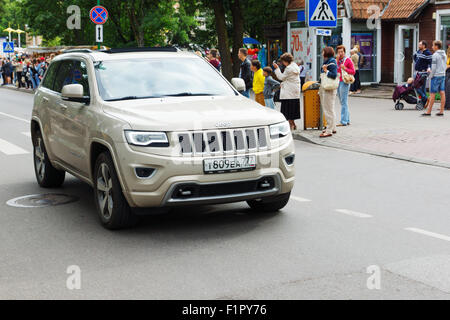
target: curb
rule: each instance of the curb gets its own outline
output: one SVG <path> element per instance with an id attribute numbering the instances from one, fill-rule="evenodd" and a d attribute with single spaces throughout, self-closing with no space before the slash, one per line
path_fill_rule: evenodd
<path id="1" fill-rule="evenodd" d="M 409 162 L 427 165 L 449 169 L 450 169 L 450 163 L 446 163 L 442 162 L 423 159 L 406 156 L 394 153 L 386 153 L 369 150 L 361 148 L 352 147 L 350 146 L 324 140 L 324 142 L 319 142 L 312 139 L 301 133 L 293 133 L 293 137 L 297 140 L 306 142 L 317 145 L 350 151 L 372 155 L 386 158 L 390 158 Z"/>
<path id="2" fill-rule="evenodd" d="M 365 96 L 361 95 L 357 94 L 359 95 L 353 95 L 349 96 L 349 98 L 351 97 L 362 98 L 377 99 L 392 100 L 392 97 L 373 96 L 367 96 L 369 95 Z"/>
<path id="3" fill-rule="evenodd" d="M 0 86 L 0 88 L 14 91 L 22 92 L 32 94 L 36 93 L 32 90 L 21 88 L 20 89 L 16 87 L 13 87 L 5 85 L 6 86 Z"/>

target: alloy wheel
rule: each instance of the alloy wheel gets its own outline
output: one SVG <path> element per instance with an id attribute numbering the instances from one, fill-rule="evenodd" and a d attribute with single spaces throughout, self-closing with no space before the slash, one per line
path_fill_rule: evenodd
<path id="1" fill-rule="evenodd" d="M 111 175 L 109 167 L 106 163 L 101 163 L 98 170 L 97 179 L 97 195 L 99 207 L 102 215 L 106 220 L 110 220 L 113 210 L 113 184 Z"/>
<path id="2" fill-rule="evenodd" d="M 41 181 L 44 179 L 46 166 L 45 163 L 45 155 L 43 149 L 43 143 L 41 137 L 37 138 L 37 141 L 34 152 L 35 158 L 36 171 L 39 179 Z"/>

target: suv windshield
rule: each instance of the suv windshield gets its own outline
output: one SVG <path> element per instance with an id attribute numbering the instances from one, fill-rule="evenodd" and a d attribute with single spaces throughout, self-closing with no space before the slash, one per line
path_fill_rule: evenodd
<path id="1" fill-rule="evenodd" d="M 99 92 L 103 100 L 108 101 L 112 101 L 173 96 L 230 95 L 235 95 L 235 91 L 231 87 L 207 62 L 197 57 L 178 57 L 176 58 L 152 59 L 146 59 L 114 60 L 98 62 L 95 65 Z"/>

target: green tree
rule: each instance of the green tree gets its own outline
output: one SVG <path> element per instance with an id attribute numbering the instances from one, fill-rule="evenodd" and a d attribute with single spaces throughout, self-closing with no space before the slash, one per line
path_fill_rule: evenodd
<path id="1" fill-rule="evenodd" d="M 197 22 L 193 16 L 187 16 L 188 8 L 183 5 L 184 1 L 180 1 L 178 7 L 176 1 L 172 0 L 161 1 L 157 0 L 102 0 L 101 4 L 109 10 L 109 20 L 104 26 L 104 44 L 111 47 L 126 46 L 143 46 L 164 45 L 173 43 L 180 44 L 188 43 L 190 39 L 188 30 L 194 29 Z M 22 0 L 22 7 L 26 18 L 29 22 L 30 27 L 34 33 L 42 35 L 47 39 L 61 38 L 61 43 L 67 45 L 79 45 L 94 44 L 95 26 L 89 19 L 89 12 L 93 5 L 93 1 L 89 0 L 58 1 L 52 0 Z M 81 10 L 81 30 L 68 30 L 66 23 L 68 17 L 67 10 L 68 5 L 78 5 Z"/>

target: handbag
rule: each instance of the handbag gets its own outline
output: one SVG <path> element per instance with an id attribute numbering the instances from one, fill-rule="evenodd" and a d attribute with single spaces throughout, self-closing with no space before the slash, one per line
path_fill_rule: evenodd
<path id="1" fill-rule="evenodd" d="M 353 75 L 348 74 L 345 70 L 341 69 L 342 77 L 345 84 L 353 84 L 355 81 L 355 79 Z"/>
<path id="2" fill-rule="evenodd" d="M 321 79 L 321 85 L 324 90 L 334 90 L 338 88 L 339 86 L 339 77 L 337 77 L 334 79 L 328 77 L 326 73 L 321 73 L 320 77 Z"/>

